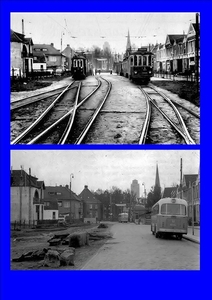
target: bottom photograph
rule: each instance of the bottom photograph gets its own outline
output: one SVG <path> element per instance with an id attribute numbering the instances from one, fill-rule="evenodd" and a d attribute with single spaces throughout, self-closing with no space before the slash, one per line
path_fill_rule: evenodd
<path id="1" fill-rule="evenodd" d="M 200 270 L 200 150 L 11 150 L 10 225 L 10 270 L 146 270 Z"/>

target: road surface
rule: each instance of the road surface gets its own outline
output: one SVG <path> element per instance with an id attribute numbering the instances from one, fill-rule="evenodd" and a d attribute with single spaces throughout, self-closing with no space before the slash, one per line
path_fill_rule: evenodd
<path id="1" fill-rule="evenodd" d="M 83 266 L 81 270 L 200 270 L 200 249 L 199 245 L 183 239 L 179 240 L 174 238 L 158 239 L 150 232 L 150 225 L 137 225 L 133 223 L 114 223 L 111 229 L 114 238 L 108 240 L 92 258 Z"/>

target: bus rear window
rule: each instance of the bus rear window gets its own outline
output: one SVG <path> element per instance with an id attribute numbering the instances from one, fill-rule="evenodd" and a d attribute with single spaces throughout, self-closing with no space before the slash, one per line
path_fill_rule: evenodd
<path id="1" fill-rule="evenodd" d="M 186 215 L 186 206 L 181 204 L 174 204 L 168 203 L 166 204 L 162 204 L 161 209 L 161 214 L 168 215 Z"/>

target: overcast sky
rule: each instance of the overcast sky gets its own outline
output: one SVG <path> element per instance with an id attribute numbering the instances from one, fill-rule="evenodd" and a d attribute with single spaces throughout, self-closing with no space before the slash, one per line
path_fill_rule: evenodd
<path id="1" fill-rule="evenodd" d="M 47 44 L 53 43 L 57 49 L 61 50 L 61 36 L 62 38 L 62 50 L 67 44 L 76 49 L 82 46 L 86 48 L 95 45 L 102 47 L 105 41 L 109 42 L 112 51 L 121 53 L 125 53 L 128 29 L 131 37 L 131 44 L 135 43 L 137 47 L 146 46 L 150 43 L 154 43 L 159 42 L 164 43 L 167 34 L 180 34 L 187 33 L 191 22 L 195 22 L 195 13 L 11 13 L 11 29 L 20 33 L 22 32 L 22 18 L 24 21 L 24 28 L 25 36 L 33 39 L 34 44 L 44 43 Z"/>
<path id="2" fill-rule="evenodd" d="M 43 180 L 46 186 L 51 185 L 69 184 L 70 180 L 70 174 L 73 173 L 72 186 L 73 191 L 78 194 L 83 190 L 84 185 L 88 185 L 89 189 L 94 191 L 100 188 L 104 190 L 109 189 L 113 186 L 118 187 L 123 190 L 129 189 L 133 179 L 137 179 L 140 185 L 141 195 L 142 197 L 143 188 L 142 183 L 145 183 L 147 193 L 155 183 L 156 165 L 158 163 L 160 182 L 162 188 L 170 186 L 174 183 L 179 184 L 180 176 L 180 159 L 183 158 L 183 174 L 198 174 L 199 168 L 199 150 L 122 150 L 25 150 L 11 150 L 11 164 L 13 170 L 20 169 L 21 164 L 28 174 L 31 167 L 32 175 L 38 176 L 38 180 Z"/>

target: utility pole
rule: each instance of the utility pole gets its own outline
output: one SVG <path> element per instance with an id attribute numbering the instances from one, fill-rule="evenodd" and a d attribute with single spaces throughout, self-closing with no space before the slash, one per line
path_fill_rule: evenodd
<path id="1" fill-rule="evenodd" d="M 29 168 L 29 226 L 31 223 L 31 218 L 32 220 L 31 213 L 31 168 Z M 40 210 L 40 207 L 39 208 Z"/>
<path id="2" fill-rule="evenodd" d="M 181 157 L 180 166 L 180 198 L 182 199 L 183 198 L 182 195 L 182 159 Z"/>
<path id="3" fill-rule="evenodd" d="M 199 38 L 200 40 L 199 31 L 199 22 L 198 17 L 199 19 L 199 15 L 200 14 L 196 13 L 196 29 L 195 46 L 195 50 L 196 66 L 196 80 L 197 88 L 197 92 L 199 92 Z"/>
<path id="4" fill-rule="evenodd" d="M 72 183 L 72 178 L 74 178 L 74 176 L 72 172 L 70 175 L 70 223 L 71 221 L 72 216 L 71 203 L 71 191 L 72 185 L 71 187 Z"/>

